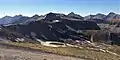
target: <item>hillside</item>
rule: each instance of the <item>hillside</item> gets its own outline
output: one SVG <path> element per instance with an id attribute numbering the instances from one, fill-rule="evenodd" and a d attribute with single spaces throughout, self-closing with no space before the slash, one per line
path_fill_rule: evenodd
<path id="1" fill-rule="evenodd" d="M 112 12 L 111 12 L 107 15 L 101 14 L 99 13 L 95 15 L 91 15 L 83 17 L 79 15 L 72 12 L 67 15 L 60 13 L 55 13 L 49 12 L 51 13 L 47 13 L 49 14 L 38 16 L 40 15 L 34 15 L 33 17 L 29 17 L 20 15 L 13 16 L 15 17 L 6 16 L 2 18 L 1 19 L 0 21 L 5 21 L 9 20 L 10 21 L 9 23 L 1 24 L 1 30 L 6 31 L 9 33 L 8 37 L 6 38 L 1 35 L 1 39 L 5 40 L 4 39 L 4 38 L 9 40 L 10 38 L 13 41 L 15 41 L 15 39 L 22 39 L 23 37 L 34 41 L 39 41 L 35 39 L 39 39 L 45 41 L 53 41 L 64 42 L 68 40 L 77 41 L 91 41 L 91 38 L 90 38 L 92 34 L 90 33 L 96 33 L 93 35 L 97 36 L 93 39 L 96 40 L 98 39 L 98 41 L 101 40 L 105 42 L 109 40 L 106 40 L 109 30 L 112 33 L 119 32 L 119 27 L 115 26 L 119 24 L 117 24 L 114 26 L 111 25 L 114 24 L 110 21 L 114 19 L 119 19 L 119 15 Z M 94 32 L 96 31 L 100 31 L 101 29 L 101 33 L 99 34 Z M 6 36 L 3 31 L 4 36 Z M 91 31 L 91 32 L 88 31 L 92 30 Z M 108 25 L 105 25 L 106 24 Z M 100 36 L 101 35 L 103 36 Z"/>
<path id="2" fill-rule="evenodd" d="M 33 17 L 29 17 L 20 15 L 12 17 L 8 16 L 6 16 L 0 19 L 1 24 L 0 27 L 0 44 L 4 44 L 3 43 L 7 45 L 20 47 L 34 49 L 38 49 L 43 52 L 47 52 L 56 54 L 68 56 L 79 57 L 79 59 L 83 58 L 84 59 L 89 59 L 93 60 L 97 59 L 102 60 L 107 60 L 111 59 L 112 60 L 117 60 L 115 59 L 120 57 L 119 56 L 119 46 L 116 45 L 120 45 L 119 36 L 119 23 L 111 22 L 111 21 L 115 19 L 115 20 L 119 19 L 119 15 L 114 13 L 110 13 L 107 15 L 100 14 L 92 15 L 84 17 L 81 16 L 72 12 L 67 15 L 59 13 L 50 13 L 52 12 L 48 13 L 49 14 L 38 16 L 40 15 L 34 15 Z M 118 49 L 115 49 L 116 46 Z M 115 48 L 113 49 L 110 48 Z M 113 58 L 110 57 L 112 56 Z M 14 51 L 16 51 L 15 49 Z"/>

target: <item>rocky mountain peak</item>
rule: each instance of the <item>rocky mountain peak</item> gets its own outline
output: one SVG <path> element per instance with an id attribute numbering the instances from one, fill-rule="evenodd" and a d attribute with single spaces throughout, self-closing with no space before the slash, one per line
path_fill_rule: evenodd
<path id="1" fill-rule="evenodd" d="M 77 15 L 73 12 L 71 12 L 67 15 Z"/>
<path id="2" fill-rule="evenodd" d="M 111 21 L 112 20 L 113 21 L 120 20 L 120 15 L 113 12 L 110 12 L 106 17 L 106 19 L 104 20 Z"/>
<path id="3" fill-rule="evenodd" d="M 117 13 L 111 12 L 107 15 L 115 15 Z"/>
<path id="4" fill-rule="evenodd" d="M 103 20 L 106 16 L 106 15 L 99 13 L 95 15 L 94 15 L 93 19 L 99 19 Z"/>
<path id="5" fill-rule="evenodd" d="M 107 16 L 101 13 L 98 13 L 95 15 L 100 16 Z"/>
<path id="6" fill-rule="evenodd" d="M 47 14 L 46 13 L 45 20 L 59 20 L 60 18 L 60 14 L 56 13 L 53 13 L 51 12 Z"/>
<path id="7" fill-rule="evenodd" d="M 83 17 L 79 15 L 74 13 L 75 12 L 72 12 L 67 15 L 73 18 L 80 19 Z"/>
<path id="8" fill-rule="evenodd" d="M 36 14 L 32 16 L 32 18 L 36 18 L 41 17 L 37 14 Z"/>
<path id="9" fill-rule="evenodd" d="M 14 15 L 17 16 L 24 16 L 20 14 L 18 15 Z"/>
<path id="10" fill-rule="evenodd" d="M 5 18 L 11 18 L 11 16 L 5 16 L 0 19 Z"/>

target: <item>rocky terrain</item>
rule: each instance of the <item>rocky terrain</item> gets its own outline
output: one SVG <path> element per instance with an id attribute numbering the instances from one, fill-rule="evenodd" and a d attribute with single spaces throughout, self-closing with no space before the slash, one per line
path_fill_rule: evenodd
<path id="1" fill-rule="evenodd" d="M 29 47 L 33 49 L 38 49 L 49 52 L 56 53 L 54 54 L 47 54 L 49 53 L 39 52 L 36 53 L 27 51 L 23 51 L 16 49 L 9 49 L 3 46 L 0 46 L 1 57 L 0 58 L 3 60 L 9 59 L 14 60 L 12 59 L 33 60 L 34 59 L 38 60 L 40 59 L 45 60 L 43 59 L 52 60 L 56 60 L 61 58 L 63 60 L 80 60 L 81 58 L 77 59 L 79 58 L 67 57 L 68 56 L 79 56 L 80 57 L 86 58 L 86 57 L 94 60 L 95 59 L 101 59 L 102 56 L 104 60 L 111 59 L 117 59 L 115 58 L 120 56 L 116 53 L 120 50 L 118 46 L 118 49 L 113 50 L 108 48 L 102 48 L 105 47 L 100 45 L 104 45 L 112 47 L 111 45 L 119 45 L 120 45 L 120 40 L 119 42 L 120 36 L 119 38 L 120 32 L 120 22 L 119 24 L 120 15 L 115 13 L 111 12 L 107 15 L 106 15 L 99 13 L 95 15 L 91 15 L 83 17 L 80 15 L 72 12 L 67 15 L 60 13 L 54 13 L 50 12 L 49 14 L 38 16 L 40 15 L 35 15 L 31 17 L 24 16 L 20 15 L 17 15 L 13 17 L 9 16 L 6 16 L 2 18 L 0 18 L 0 42 L 10 43 L 16 46 L 23 47 Z M 60 54 L 67 55 L 67 56 L 64 56 L 54 55 L 56 54 Z M 100 56 L 99 57 L 99 52 L 102 55 Z M 61 48 L 55 48 L 56 47 L 63 47 Z M 112 55 L 114 58 L 109 57 Z M 71 49 L 73 49 L 74 50 L 70 52 Z M 13 56 L 9 55 L 12 54 Z M 55 47 L 54 48 L 50 48 L 53 47 Z M 106 54 L 106 56 L 103 55 Z M 52 47 L 47 47 L 50 46 Z M 23 55 L 26 54 L 28 55 Z"/>
<path id="2" fill-rule="evenodd" d="M 37 42 L 39 41 L 35 39 L 39 39 L 45 41 L 51 41 L 66 42 L 70 42 L 71 40 L 76 42 L 77 41 L 83 41 L 88 40 L 86 41 L 91 41 L 91 36 L 94 35 L 90 33 L 94 33 L 94 34 L 98 40 L 106 40 L 108 34 L 109 32 L 114 33 L 118 32 L 119 34 L 119 23 L 112 22 L 118 20 L 119 20 L 120 16 L 119 14 L 114 14 L 116 13 L 111 12 L 107 15 L 101 14 L 99 13 L 95 15 L 91 15 L 83 17 L 79 15 L 72 12 L 67 15 L 60 13 L 55 13 L 49 12 L 51 13 L 47 13 L 49 14 L 38 16 L 40 15 L 34 15 L 33 17 L 29 17 L 20 15 L 13 16 L 15 17 L 6 16 L 0 19 L 1 29 L 0 35 L 1 41 L 7 40 L 8 41 L 24 41 L 28 41 L 32 42 L 33 41 Z M 101 37 L 100 37 L 96 34 L 98 33 L 94 31 L 98 31 L 100 32 L 101 30 Z M 104 36 L 105 37 L 104 39 L 102 36 Z M 105 36 L 103 35 L 106 35 L 106 38 Z M 90 31 L 92 32 L 87 32 Z M 101 38 L 99 39 L 97 38 Z"/>
<path id="3" fill-rule="evenodd" d="M 26 16 L 18 15 L 11 17 L 12 16 L 7 16 L 0 18 L 0 24 L 5 25 L 9 25 L 22 24 L 26 24 L 32 21 L 37 21 L 45 19 L 46 20 L 50 20 L 59 19 L 57 20 L 62 19 L 73 20 L 84 21 L 82 20 L 87 21 L 92 21 L 98 23 L 102 23 L 115 22 L 119 22 L 120 18 L 120 15 L 113 12 L 111 12 L 107 15 L 106 15 L 99 13 L 95 15 L 90 15 L 83 17 L 78 14 L 76 14 L 73 12 L 72 12 L 67 15 L 60 13 L 53 13 L 52 12 L 48 13 L 49 14 L 38 16 L 40 15 L 35 15 L 31 17 Z M 55 16 L 57 17 L 54 17 Z"/>
<path id="4" fill-rule="evenodd" d="M 61 16 L 65 17 L 64 15 L 55 13 L 50 13 L 46 15 L 45 18 L 37 21 L 32 21 L 27 24 L 28 23 L 24 24 L 20 24 L 22 23 L 15 25 L 17 24 L 7 25 L 1 25 L 1 37 L 5 38 L 9 40 L 15 41 L 16 38 L 25 38 L 23 37 L 30 39 L 35 40 L 35 38 L 40 39 L 46 41 L 56 41 L 63 42 L 68 39 L 77 40 L 88 40 L 87 36 L 86 36 L 80 31 L 87 30 L 100 30 L 99 26 L 96 26 L 98 25 L 94 22 L 90 21 L 85 21 L 73 20 L 75 19 L 71 20 L 62 18 Z M 69 14 L 70 16 L 68 17 L 67 15 L 68 18 L 74 15 L 71 15 L 73 13 Z M 34 19 L 38 17 L 40 17 L 36 15 L 35 17 L 34 15 Z M 6 36 L 7 35 L 9 37 L 3 37 Z M 76 16 L 78 17 L 78 15 Z M 78 19 L 80 18 L 76 18 Z M 9 36 L 8 34 L 9 32 Z M 6 32 L 6 35 L 5 34 Z"/>

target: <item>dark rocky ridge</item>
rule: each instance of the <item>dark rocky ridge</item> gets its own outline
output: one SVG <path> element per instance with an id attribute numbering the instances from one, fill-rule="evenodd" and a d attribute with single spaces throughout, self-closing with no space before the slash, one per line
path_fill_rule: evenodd
<path id="1" fill-rule="evenodd" d="M 68 39 L 77 40 L 88 40 L 88 37 L 84 35 L 81 31 L 88 30 L 97 30 L 101 29 L 97 26 L 97 24 L 91 21 L 82 21 L 74 20 L 62 19 L 61 17 L 65 15 L 53 14 L 55 13 L 50 13 L 46 15 L 44 19 L 36 21 L 33 21 L 28 24 L 24 25 L 17 25 L 3 26 L 5 30 L 6 28 L 7 30 L 19 33 L 24 36 L 30 39 L 34 39 L 33 40 L 36 38 L 46 41 L 63 41 Z M 34 35 L 36 36 L 33 36 Z"/>
<path id="2" fill-rule="evenodd" d="M 60 13 L 53 13 L 51 12 L 45 15 L 40 15 L 42 16 L 37 15 L 37 14 L 31 17 L 24 16 L 20 15 L 17 15 L 13 17 L 9 16 L 6 16 L 2 18 L 0 18 L 0 24 L 5 25 L 9 24 L 9 25 L 24 24 L 24 25 L 29 23 L 33 21 L 38 21 L 43 19 L 47 20 L 51 20 L 49 19 L 54 20 L 54 17 L 50 17 L 53 16 L 57 16 L 55 18 L 59 19 L 57 20 L 64 19 L 71 20 L 84 21 L 82 20 L 87 21 L 92 21 L 96 23 L 107 23 L 112 21 L 113 22 L 119 22 L 120 20 L 120 15 L 115 13 L 111 12 L 107 15 L 106 15 L 99 13 L 95 15 L 90 15 L 83 17 L 79 15 L 72 12 L 67 15 Z"/>
<path id="3" fill-rule="evenodd" d="M 30 39 L 35 40 L 35 38 L 36 38 L 47 41 L 63 41 L 68 39 L 75 40 L 91 40 L 87 38 L 89 37 L 85 35 L 84 36 L 83 31 L 90 30 L 100 30 L 100 28 L 98 27 L 96 23 L 106 23 L 110 20 L 106 20 L 106 15 L 101 14 L 91 15 L 86 18 L 88 19 L 84 20 L 86 19 L 83 19 L 87 17 L 80 17 L 82 16 L 72 13 L 68 14 L 68 15 L 57 13 L 50 13 L 48 14 L 47 14 L 43 16 L 35 15 L 32 17 L 22 17 L 18 18 L 18 20 L 14 22 L 10 25 L 5 25 L 1 26 L 5 28 L 2 29 L 6 29 L 11 32 L 15 32 L 19 33 L 22 37 L 26 36 L 25 37 Z M 11 35 L 16 37 L 14 39 L 20 36 L 16 35 L 18 36 L 14 36 L 17 34 L 13 34 Z M 117 14 L 107 14 L 111 16 L 115 15 Z M 118 13 L 117 16 L 119 16 Z M 34 35 L 36 36 L 33 36 Z"/>
<path id="4" fill-rule="evenodd" d="M 80 33 L 78 35 L 77 31 L 80 30 L 97 30 L 101 29 L 93 22 L 87 21 L 76 21 L 64 20 L 60 22 L 56 22 L 46 21 L 48 22 L 44 21 L 45 22 L 41 21 L 31 22 L 30 24 L 26 25 L 19 25 L 7 26 L 6 28 L 11 31 L 15 31 L 25 36 L 27 35 L 30 37 L 27 37 L 32 39 L 33 37 L 31 36 L 31 32 L 34 32 L 36 34 L 36 38 L 43 40 L 48 40 L 52 41 L 50 40 L 57 41 L 62 41 L 60 40 L 65 39 L 80 40 L 88 40 L 86 36 L 84 34 Z"/>
<path id="5" fill-rule="evenodd" d="M 111 12 L 107 15 L 106 15 L 99 13 L 95 15 L 89 15 L 84 17 L 84 20 L 93 21 L 97 23 L 104 23 L 115 22 L 119 22 L 120 20 L 120 15 L 113 12 Z"/>

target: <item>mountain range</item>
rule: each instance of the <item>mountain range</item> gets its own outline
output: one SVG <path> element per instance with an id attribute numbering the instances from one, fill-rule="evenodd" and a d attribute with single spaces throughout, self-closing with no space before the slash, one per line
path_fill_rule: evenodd
<path id="1" fill-rule="evenodd" d="M 67 15 L 60 13 L 54 13 L 50 12 L 50 13 L 43 15 L 40 16 L 38 15 L 37 14 L 31 17 L 19 15 L 13 16 L 15 17 L 7 16 L 6 16 L 0 19 L 1 28 L 0 31 L 0 37 L 1 39 L 7 41 L 5 40 L 16 41 L 16 39 L 21 38 L 21 39 L 23 38 L 27 38 L 23 40 L 29 41 L 30 38 L 30 41 L 36 41 L 38 42 L 40 38 L 40 40 L 49 41 L 63 41 L 61 42 L 67 41 L 65 40 L 71 41 L 71 40 L 75 42 L 76 40 L 81 41 L 86 40 L 90 40 L 90 37 L 89 32 L 87 33 L 89 34 L 85 34 L 88 32 L 86 31 L 102 31 L 101 35 L 102 34 L 105 35 L 104 37 L 99 36 L 101 37 L 99 38 L 104 38 L 106 36 L 103 31 L 100 29 L 103 29 L 99 26 L 99 22 L 100 24 L 101 22 L 103 27 L 107 27 L 106 24 L 109 25 L 108 23 L 113 22 L 117 22 L 118 24 L 120 17 L 120 15 L 115 13 L 111 12 L 107 15 L 101 14 L 99 13 L 95 15 L 89 15 L 84 17 L 80 16 L 82 15 L 76 14 L 72 12 Z M 117 29 L 120 27 L 116 27 L 116 24 L 115 27 L 112 28 L 112 31 L 119 31 L 120 29 Z M 108 30 L 111 31 L 111 29 Z M 99 33 L 97 34 L 100 35 Z M 111 26 L 113 26 L 112 24 Z"/>
<path id="2" fill-rule="evenodd" d="M 84 35 L 82 31 L 85 30 L 100 30 L 99 26 L 94 22 L 90 21 L 84 21 L 82 16 L 81 18 L 81 16 L 77 14 L 71 13 L 67 15 L 58 13 L 49 13 L 43 16 L 35 15 L 32 17 L 28 17 L 20 15 L 19 15 L 12 17 L 8 16 L 1 18 L 2 20 L 0 21 L 5 21 L 10 20 L 2 25 L 1 26 L 0 38 L 3 39 L 14 41 L 18 38 L 22 38 L 25 37 L 31 39 L 33 41 L 35 41 L 39 39 L 41 40 L 48 41 L 58 41 L 73 40 L 71 41 L 78 40 L 88 40 L 88 37 L 85 35 Z M 29 41 L 26 39 L 25 39 L 25 40 Z"/>
<path id="3" fill-rule="evenodd" d="M 73 12 L 72 12 L 67 15 L 60 13 L 53 13 L 51 12 L 45 15 L 40 15 L 42 16 L 37 15 L 37 14 L 31 17 L 19 15 L 13 16 L 15 17 L 7 16 L 0 18 L 0 24 L 3 25 L 10 25 L 23 24 L 27 24 L 33 21 L 37 21 L 45 19 L 50 20 L 56 19 L 56 18 L 57 17 L 57 19 L 65 19 L 71 20 L 86 21 L 92 21 L 96 23 L 102 23 L 115 22 L 119 22 L 120 20 L 120 15 L 113 12 L 111 12 L 107 15 L 106 15 L 99 13 L 95 15 L 89 15 L 84 17 L 80 16 L 82 15 L 76 14 Z M 49 18 L 48 16 L 49 14 Z M 53 16 L 57 16 L 55 17 Z"/>

